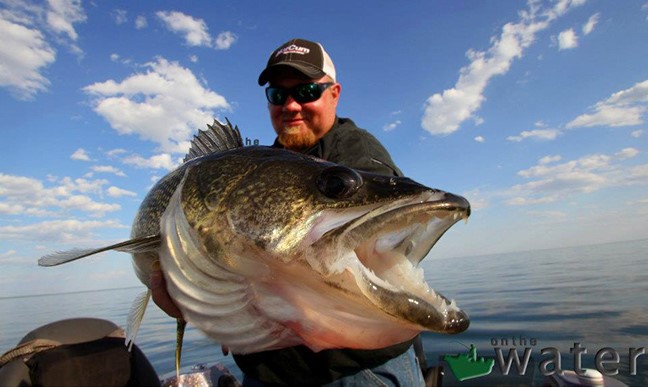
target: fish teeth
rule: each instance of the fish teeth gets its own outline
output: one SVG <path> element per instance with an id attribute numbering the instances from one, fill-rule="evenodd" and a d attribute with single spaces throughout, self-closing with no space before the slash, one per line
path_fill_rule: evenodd
<path id="1" fill-rule="evenodd" d="M 425 283 L 424 278 L 424 270 L 420 267 L 414 269 L 414 279 L 419 283 Z"/>
<path id="2" fill-rule="evenodd" d="M 444 312 L 447 310 L 447 306 L 446 302 L 443 298 L 439 297 L 439 304 L 437 308 L 439 310 L 443 312 Z"/>

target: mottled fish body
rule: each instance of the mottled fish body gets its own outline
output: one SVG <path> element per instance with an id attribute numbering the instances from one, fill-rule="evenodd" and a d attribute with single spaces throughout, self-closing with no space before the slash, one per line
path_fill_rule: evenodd
<path id="1" fill-rule="evenodd" d="M 423 331 L 457 333 L 467 329 L 469 322 L 467 316 L 451 302 L 428 286 L 418 265 L 436 242 L 454 223 L 469 216 L 469 204 L 464 198 L 426 187 L 407 178 L 388 177 L 355 170 L 298 153 L 266 147 L 243 147 L 237 130 L 216 123 L 194 139 L 190 159 L 155 185 L 144 200 L 134 221 L 130 241 L 100 249 L 55 254 L 41 259 L 41 265 L 59 264 L 113 248 L 131 253 L 138 278 L 148 286 L 152 264 L 159 259 L 167 284 L 168 291 L 187 321 L 235 353 L 250 353 L 303 344 L 316 351 L 332 348 L 372 349 L 402 342 Z M 139 303 L 141 313 L 132 313 L 131 325 L 137 327 L 146 296 Z"/>

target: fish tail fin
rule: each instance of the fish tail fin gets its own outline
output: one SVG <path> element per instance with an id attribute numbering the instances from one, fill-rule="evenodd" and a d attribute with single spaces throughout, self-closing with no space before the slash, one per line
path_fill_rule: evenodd
<path id="1" fill-rule="evenodd" d="M 182 350 L 184 334 L 186 325 L 186 321 L 182 318 L 177 318 L 177 328 L 176 335 L 177 333 L 176 342 L 175 363 L 177 380 L 180 380 L 180 370 Z"/>
<path id="2" fill-rule="evenodd" d="M 128 315 L 126 330 L 126 340 L 125 345 L 128 346 L 128 350 L 130 351 L 140 327 L 142 321 L 149 301 L 151 297 L 151 290 L 149 289 L 139 294 L 134 300 Z"/>
<path id="3" fill-rule="evenodd" d="M 115 244 L 95 249 L 74 249 L 56 252 L 42 257 L 38 260 L 38 265 L 47 267 L 59 265 L 80 259 L 92 255 L 111 250 L 134 253 L 148 251 L 157 248 L 160 242 L 160 234 L 132 239 Z"/>

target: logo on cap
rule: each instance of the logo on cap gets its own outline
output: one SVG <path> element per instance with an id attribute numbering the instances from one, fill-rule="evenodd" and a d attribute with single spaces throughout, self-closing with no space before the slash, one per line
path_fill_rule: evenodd
<path id="1" fill-rule="evenodd" d="M 304 55 L 309 53 L 310 49 L 293 44 L 291 45 L 283 48 L 278 51 L 275 56 L 276 57 L 280 55 L 291 54 L 297 54 Z"/>

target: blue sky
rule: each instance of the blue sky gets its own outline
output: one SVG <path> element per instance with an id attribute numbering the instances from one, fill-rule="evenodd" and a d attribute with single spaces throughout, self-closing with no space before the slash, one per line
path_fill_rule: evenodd
<path id="1" fill-rule="evenodd" d="M 290 38 L 301 37 L 322 42 L 333 59 L 342 88 L 339 115 L 353 118 L 358 125 L 369 130 L 386 146 L 401 169 L 409 176 L 429 186 L 465 195 L 475 209 L 469 223 L 455 225 L 432 252 L 431 259 L 648 238 L 648 1 L 433 1 L 360 3 L 332 1 L 323 6 L 315 2 L 116 1 L 84 2 L 65 0 L 44 1 L 0 0 L 0 154 L 0 296 L 138 285 L 127 254 L 109 253 L 57 268 L 38 268 L 36 258 L 51 251 L 110 244 L 128 238 L 132 218 L 151 184 L 179 164 L 194 132 L 215 118 L 229 117 L 247 138 L 269 144 L 274 138 L 262 89 L 255 82 L 271 51 Z"/>

